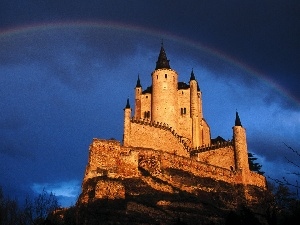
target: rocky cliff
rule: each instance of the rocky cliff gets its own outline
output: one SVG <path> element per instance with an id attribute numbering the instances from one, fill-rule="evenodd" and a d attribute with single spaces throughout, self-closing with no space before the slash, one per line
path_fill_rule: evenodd
<path id="1" fill-rule="evenodd" d="M 250 224 L 267 224 L 268 218 L 268 203 L 270 196 L 266 188 L 264 179 L 255 179 L 260 175 L 249 172 L 246 180 L 241 176 L 241 172 L 211 165 L 204 162 L 199 162 L 194 159 L 151 149 L 127 147 L 120 146 L 120 142 L 113 140 L 103 140 L 95 139 L 90 147 L 89 159 L 82 185 L 82 191 L 74 208 L 59 212 L 61 224 L 71 224 L 66 222 L 69 214 L 73 214 L 73 224 L 183 224 L 245 224 L 250 221 Z M 221 153 L 231 151 L 230 147 L 225 147 Z M 252 183 L 257 180 L 262 182 Z"/>
<path id="2" fill-rule="evenodd" d="M 179 224 L 226 224 L 228 220 L 232 220 L 232 214 L 238 219 L 239 214 L 245 216 L 243 211 L 249 212 L 249 219 L 256 222 L 251 224 L 266 224 L 267 209 L 266 198 L 268 195 L 267 191 L 254 186 L 233 185 L 228 183 L 207 178 L 197 177 L 190 173 L 180 170 L 170 168 L 162 171 L 159 176 L 153 175 L 146 169 L 140 167 L 141 176 L 137 178 L 113 178 L 105 176 L 97 177 L 89 179 L 83 184 L 82 193 L 77 204 L 77 219 L 78 224 Z M 245 199 L 245 191 L 252 196 L 252 200 Z M 172 179 L 166 179 L 166 177 L 172 177 Z"/>

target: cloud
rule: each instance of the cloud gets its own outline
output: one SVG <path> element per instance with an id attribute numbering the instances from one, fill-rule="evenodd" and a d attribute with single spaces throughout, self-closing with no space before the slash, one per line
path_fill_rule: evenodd
<path id="1" fill-rule="evenodd" d="M 23 141 L 16 141 L 15 139 L 2 135 L 4 136 L 0 137 L 0 154 L 2 154 L 3 160 L 7 157 L 3 157 L 6 156 L 16 159 L 19 162 L 25 159 L 31 159 L 34 157 L 34 153 L 24 148 L 25 144 L 23 139 Z"/>
<path id="2" fill-rule="evenodd" d="M 101 78 L 110 78 L 112 71 L 122 63 L 124 59 L 132 57 L 136 50 L 137 46 L 134 42 L 135 38 L 131 32 L 122 32 L 116 29 L 93 27 L 59 27 L 43 30 L 41 27 L 31 31 L 21 33 L 17 35 L 9 35 L 0 37 L 0 44 L 4 47 L 0 49 L 0 63 L 8 72 L 4 75 L 8 76 L 10 71 L 17 66 L 24 66 L 32 68 L 34 70 L 39 70 L 43 75 L 47 74 L 49 77 L 53 78 L 75 90 L 82 91 L 87 91 L 95 86 L 96 82 L 101 82 Z"/>
<path id="3" fill-rule="evenodd" d="M 44 190 L 49 193 L 53 193 L 58 199 L 60 204 L 64 207 L 68 207 L 69 206 L 74 205 L 80 193 L 81 187 L 81 183 L 77 180 L 68 180 L 70 181 L 65 181 L 54 183 L 34 183 L 31 185 L 31 189 L 33 190 L 35 194 L 39 194 L 43 192 L 43 190 Z"/>

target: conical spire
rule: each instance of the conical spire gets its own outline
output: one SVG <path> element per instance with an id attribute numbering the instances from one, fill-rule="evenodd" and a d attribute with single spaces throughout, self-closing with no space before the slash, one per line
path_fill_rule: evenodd
<path id="1" fill-rule="evenodd" d="M 125 109 L 129 109 L 130 107 L 129 98 L 127 98 L 127 102 L 125 108 Z"/>
<path id="2" fill-rule="evenodd" d="M 195 77 L 193 70 L 192 68 L 190 79 L 190 82 L 192 80 L 196 80 Z"/>
<path id="3" fill-rule="evenodd" d="M 139 75 L 138 74 L 137 84 L 136 82 L 136 87 L 142 87 L 140 81 Z"/>
<path id="4" fill-rule="evenodd" d="M 161 44 L 161 47 L 157 62 L 156 63 L 156 68 L 154 69 L 170 69 L 169 60 L 168 61 L 163 45 L 163 41 Z"/>
<path id="5" fill-rule="evenodd" d="M 235 122 L 235 126 L 242 126 L 240 119 L 240 118 L 237 111 L 236 112 L 236 117 Z"/>

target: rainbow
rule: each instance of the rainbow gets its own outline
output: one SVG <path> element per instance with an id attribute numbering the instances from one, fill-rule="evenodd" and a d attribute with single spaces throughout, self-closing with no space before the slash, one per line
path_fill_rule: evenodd
<path id="1" fill-rule="evenodd" d="M 0 38 L 9 38 L 11 37 L 38 31 L 40 32 L 68 28 L 74 28 L 78 29 L 83 28 L 89 28 L 104 29 L 117 30 L 125 32 L 133 32 L 154 37 L 158 39 L 170 40 L 177 43 L 182 44 L 191 48 L 205 52 L 212 56 L 217 58 L 255 77 L 262 81 L 283 96 L 290 100 L 297 105 L 300 105 L 300 101 L 299 101 L 286 90 L 281 86 L 254 68 L 252 68 L 236 59 L 218 50 L 211 47 L 206 46 L 194 40 L 183 37 L 178 36 L 172 33 L 156 29 L 151 29 L 143 27 L 113 22 L 103 21 L 80 21 L 74 22 L 66 22 L 46 23 L 32 24 L 24 26 L 11 28 L 4 30 L 0 30 Z"/>

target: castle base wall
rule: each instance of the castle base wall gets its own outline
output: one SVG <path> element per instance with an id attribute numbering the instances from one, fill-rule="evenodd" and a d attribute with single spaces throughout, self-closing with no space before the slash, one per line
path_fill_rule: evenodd
<path id="1" fill-rule="evenodd" d="M 229 156 L 232 149 L 228 146 L 222 149 L 209 151 L 202 154 L 202 159 L 206 159 L 206 162 L 202 161 L 198 161 L 193 158 L 177 155 L 173 153 L 164 151 L 138 147 L 125 147 L 120 145 L 120 142 L 113 140 L 106 140 L 94 139 L 90 147 L 89 159 L 82 186 L 85 191 L 80 198 L 82 202 L 89 202 L 91 190 L 94 190 L 94 199 L 124 199 L 126 191 L 121 181 L 127 178 L 139 178 L 143 177 L 143 171 L 147 171 L 154 177 L 165 179 L 172 184 L 172 177 L 163 173 L 169 169 L 175 169 L 189 173 L 200 178 L 210 178 L 214 180 L 223 181 L 232 184 L 240 184 L 245 186 L 250 185 L 259 187 L 265 190 L 266 186 L 265 177 L 256 173 L 250 171 L 234 170 L 230 169 L 227 164 L 221 160 L 232 160 Z M 220 166 L 209 164 L 210 163 L 218 164 L 218 161 Z M 186 187 L 188 191 L 194 187 Z M 244 194 L 247 195 L 247 190 Z"/>
<path id="2" fill-rule="evenodd" d="M 234 151 L 232 146 L 226 146 L 228 147 L 221 148 L 215 149 L 217 150 L 212 150 L 200 153 L 197 154 L 196 160 L 201 162 L 220 167 L 232 170 L 234 170 L 235 164 L 234 155 Z"/>
<path id="3" fill-rule="evenodd" d="M 125 177 L 132 177 L 139 176 L 138 165 L 138 153 L 134 151 L 130 151 L 130 148 L 122 147 L 122 149 L 119 141 L 111 140 L 106 140 L 94 139 L 89 149 L 89 155 L 88 166 L 87 164 L 84 180 L 85 180 L 99 176 L 118 177 L 118 176 Z"/>

